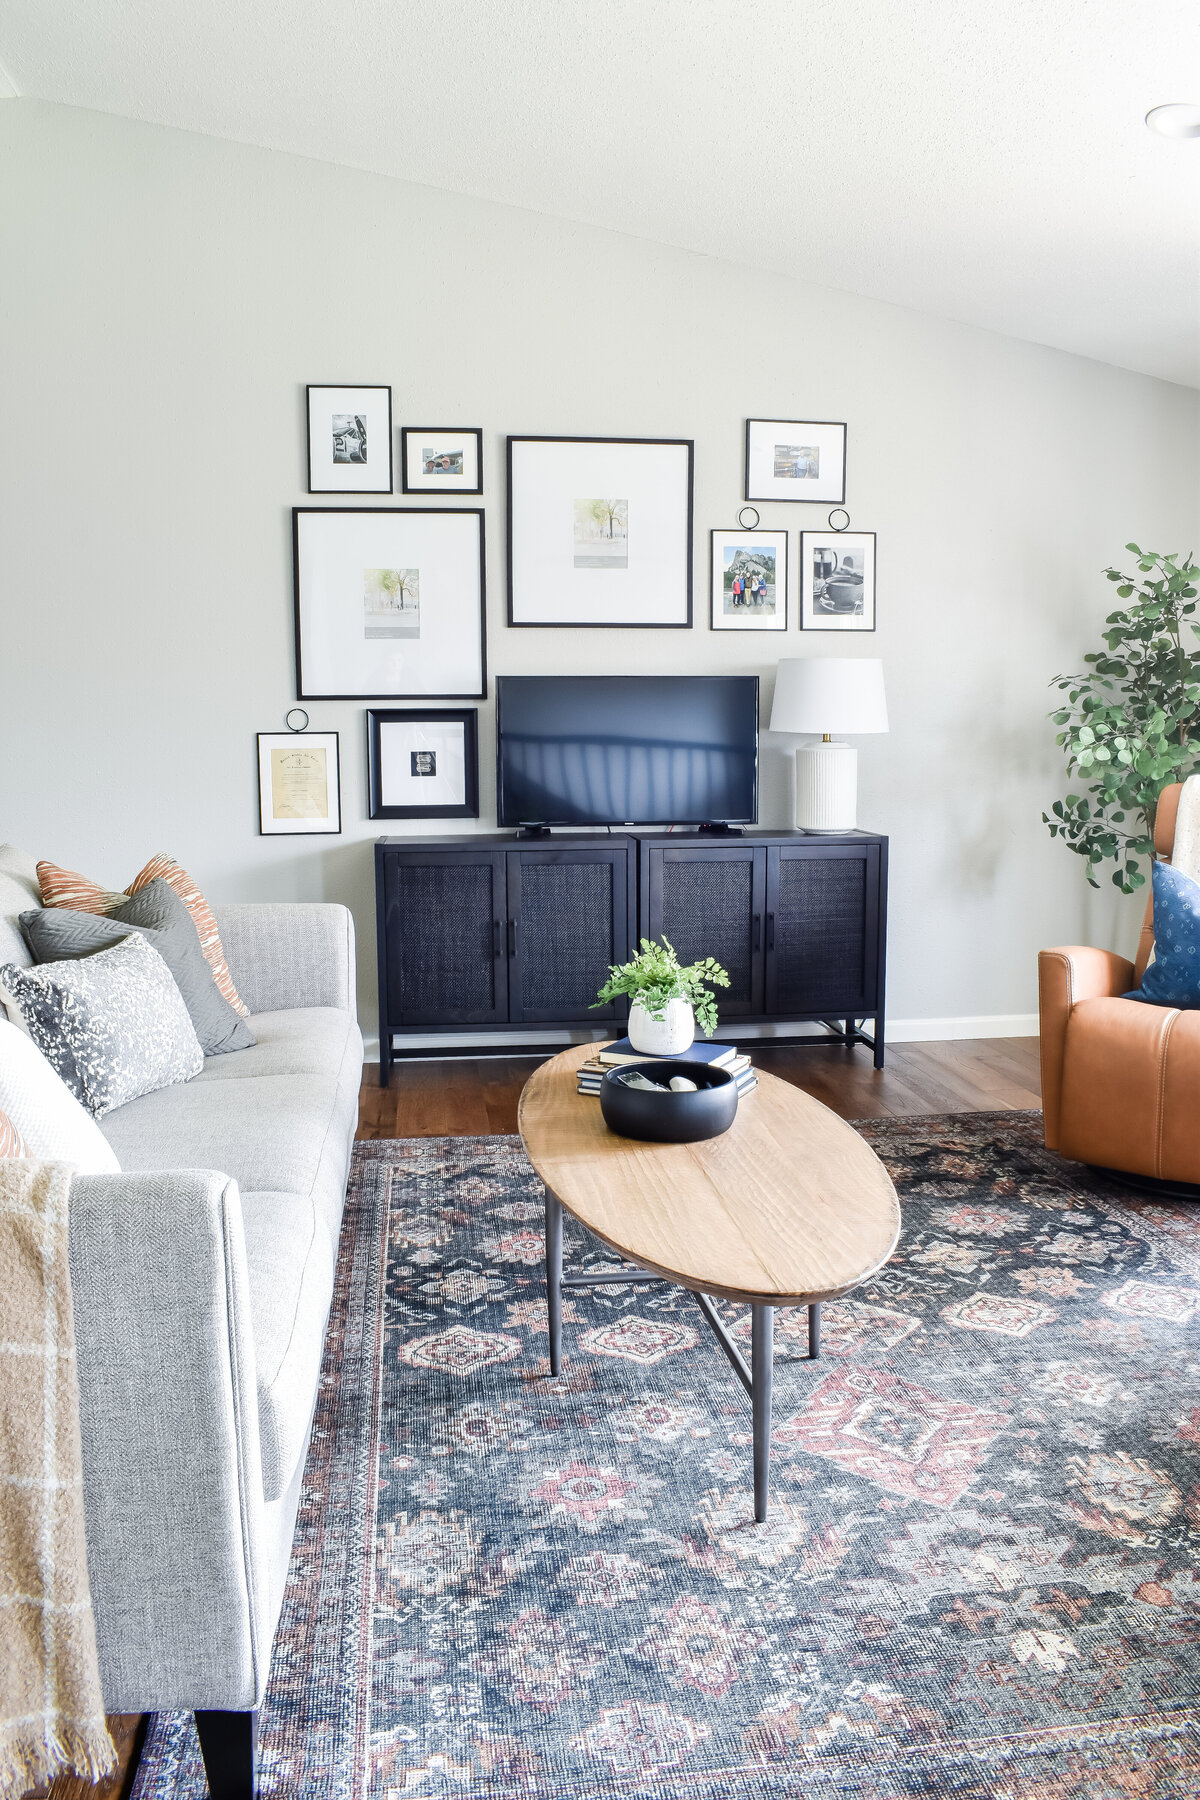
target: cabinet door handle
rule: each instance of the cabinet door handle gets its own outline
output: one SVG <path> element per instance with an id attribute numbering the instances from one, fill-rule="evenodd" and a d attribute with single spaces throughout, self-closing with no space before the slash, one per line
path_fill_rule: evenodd
<path id="1" fill-rule="evenodd" d="M 752 952 L 758 952 L 761 945 L 761 914 L 755 913 L 752 919 Z"/>
<path id="2" fill-rule="evenodd" d="M 500 935 L 501 931 L 501 922 L 498 918 L 493 920 L 493 928 L 492 932 L 493 944 L 493 957 L 498 959 L 501 953 Z"/>
<path id="3" fill-rule="evenodd" d="M 509 919 L 507 926 L 507 936 L 508 954 L 510 958 L 516 955 L 516 921 Z"/>
<path id="4" fill-rule="evenodd" d="M 768 912 L 766 918 L 766 948 L 769 951 L 774 949 L 775 928 L 775 916 L 773 912 Z"/>

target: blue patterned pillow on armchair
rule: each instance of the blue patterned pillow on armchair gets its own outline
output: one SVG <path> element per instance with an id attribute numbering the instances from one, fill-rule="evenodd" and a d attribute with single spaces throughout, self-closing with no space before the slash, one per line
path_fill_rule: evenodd
<path id="1" fill-rule="evenodd" d="M 1130 999 L 1179 1008 L 1200 1008 L 1200 883 L 1165 863 L 1155 862 L 1152 867 L 1155 956 L 1144 972 L 1141 987 L 1125 996 Z"/>

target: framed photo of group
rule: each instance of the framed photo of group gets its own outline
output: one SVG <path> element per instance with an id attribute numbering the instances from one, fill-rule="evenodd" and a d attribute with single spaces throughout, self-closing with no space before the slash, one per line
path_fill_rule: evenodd
<path id="1" fill-rule="evenodd" d="M 839 422 L 808 422 L 752 419 L 746 420 L 745 497 L 748 502 L 775 501 L 839 505 L 844 504 L 846 487 L 846 424 Z"/>
<path id="2" fill-rule="evenodd" d="M 510 626 L 690 628 L 692 621 L 693 442 L 689 440 L 595 439 L 510 436 L 507 441 L 508 481 L 508 621 Z"/>
<path id="3" fill-rule="evenodd" d="M 876 627 L 876 533 L 843 531 L 806 531 L 801 533 L 801 629 L 846 632 L 873 632 Z"/>
<path id="4" fill-rule="evenodd" d="M 482 494 L 482 429 L 467 429 L 402 427 L 401 432 L 401 480 L 403 493 L 439 493 Z"/>
<path id="5" fill-rule="evenodd" d="M 788 535 L 786 531 L 714 529 L 710 532 L 711 560 L 710 626 L 712 630 L 755 631 L 786 631 L 788 622 Z"/>
<path id="6" fill-rule="evenodd" d="M 402 507 L 344 508 L 293 508 L 294 591 L 297 691 L 299 699 L 479 699 L 486 695 L 483 509 Z"/>

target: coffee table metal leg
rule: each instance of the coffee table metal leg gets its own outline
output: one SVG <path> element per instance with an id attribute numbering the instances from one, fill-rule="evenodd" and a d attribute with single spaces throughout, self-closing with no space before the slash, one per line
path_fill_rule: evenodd
<path id="1" fill-rule="evenodd" d="M 545 1192 L 545 1257 L 551 1375 L 558 1376 L 561 1368 L 562 1307 L 562 1255 L 563 1231 L 561 1202 L 547 1188 Z"/>
<path id="2" fill-rule="evenodd" d="M 817 1302 L 808 1306 L 809 1359 L 816 1359 L 820 1357 L 821 1334 L 821 1303 Z"/>
<path id="3" fill-rule="evenodd" d="M 752 1305 L 752 1342 L 751 1346 L 754 1484 L 754 1515 L 756 1522 L 764 1522 L 767 1515 L 769 1484 L 772 1399 L 773 1329 L 774 1309 L 767 1305 Z"/>

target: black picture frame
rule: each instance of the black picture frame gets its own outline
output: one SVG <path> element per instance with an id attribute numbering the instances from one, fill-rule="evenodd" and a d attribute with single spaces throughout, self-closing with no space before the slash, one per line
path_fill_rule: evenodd
<path id="1" fill-rule="evenodd" d="M 336 494 L 391 494 L 394 490 L 392 391 L 390 385 L 371 383 L 309 383 L 305 390 L 305 426 L 307 490 L 310 495 Z M 313 449 L 313 394 L 340 391 L 386 395 L 386 424 L 387 474 L 386 487 L 381 478 L 369 486 L 355 486 L 347 482 L 328 486 L 314 487 Z"/>
<path id="2" fill-rule="evenodd" d="M 874 531 L 802 531 L 800 546 L 799 623 L 802 630 L 809 632 L 856 634 L 872 634 L 877 629 L 877 535 Z M 851 613 L 828 612 L 817 618 L 812 556 L 816 546 L 814 539 L 827 546 L 864 546 L 863 609 L 861 616 Z M 869 555 L 864 547 L 869 540 Z"/>
<path id="3" fill-rule="evenodd" d="M 367 737 L 369 816 L 371 820 L 392 819 L 470 819 L 479 817 L 478 715 L 476 708 L 458 709 L 369 708 L 366 712 Z M 461 804 L 434 803 L 429 805 L 385 803 L 383 792 L 383 732 L 385 725 L 402 724 L 460 724 L 463 731 L 464 772 L 464 798 Z"/>
<path id="4" fill-rule="evenodd" d="M 848 427 L 846 422 L 813 420 L 804 421 L 763 418 L 747 418 L 745 430 L 744 471 L 745 501 L 774 504 L 844 505 L 846 494 L 846 468 L 848 448 Z M 840 432 L 840 490 L 835 494 L 831 488 L 809 496 L 801 493 L 771 492 L 760 488 L 755 492 L 751 474 L 751 444 L 753 427 L 765 425 L 785 426 L 792 430 L 811 429 Z"/>
<path id="5" fill-rule="evenodd" d="M 487 698 L 486 588 L 485 515 L 483 508 L 382 506 L 378 507 L 292 507 L 293 589 L 293 614 L 296 673 L 296 699 L 301 700 L 378 700 L 382 701 L 479 700 Z M 478 560 L 478 687 L 461 690 L 398 692 L 365 687 L 351 692 L 319 693 L 306 688 L 303 664 L 303 618 L 305 601 L 301 581 L 301 520 L 312 515 L 331 515 L 347 521 L 358 517 L 385 514 L 403 518 L 425 516 L 442 521 L 470 517 L 477 521 Z"/>
<path id="6" fill-rule="evenodd" d="M 715 632 L 734 630 L 757 632 L 787 633 L 790 617 L 788 531 L 775 529 L 734 527 L 730 528 L 711 528 L 710 533 L 710 608 L 709 629 Z M 751 617 L 734 625 L 718 622 L 718 600 L 717 539 L 743 538 L 747 547 L 758 541 L 779 540 L 772 544 L 777 553 L 777 614 L 769 623 L 762 623 Z M 782 586 L 783 602 L 781 612 L 778 607 L 778 588 Z"/>
<path id="7" fill-rule="evenodd" d="M 402 426 L 400 430 L 400 456 L 401 492 L 406 495 L 413 494 L 427 495 L 441 492 L 451 495 L 483 495 L 483 428 L 432 427 Z M 442 488 L 432 485 L 409 485 L 408 443 L 409 437 L 418 437 L 423 434 L 475 438 L 477 479 L 474 486 L 459 486 Z"/>
<path id="8" fill-rule="evenodd" d="M 506 440 L 506 535 L 507 623 L 510 629 L 640 629 L 655 630 L 672 629 L 691 630 L 694 623 L 694 478 L 695 444 L 693 439 L 566 436 L 555 434 L 510 434 Z M 684 619 L 667 621 L 614 619 L 607 620 L 549 619 L 519 619 L 515 617 L 514 568 L 514 488 L 513 449 L 516 444 L 606 445 L 652 446 L 677 449 L 686 452 L 686 481 L 687 489 L 685 539 L 686 610 Z"/>
<path id="9" fill-rule="evenodd" d="M 341 835 L 343 827 L 341 790 L 340 733 L 336 731 L 296 732 L 286 729 L 282 731 L 260 732 L 256 734 L 256 772 L 258 784 L 258 835 L 266 837 L 324 836 Z M 283 821 L 268 818 L 267 790 L 264 784 L 264 746 L 298 752 L 315 745 L 332 751 L 333 761 L 332 779 L 327 780 L 327 796 L 335 803 L 334 822 L 305 828 L 303 824 L 291 820 Z"/>

